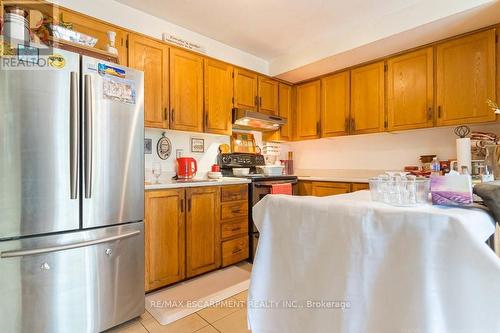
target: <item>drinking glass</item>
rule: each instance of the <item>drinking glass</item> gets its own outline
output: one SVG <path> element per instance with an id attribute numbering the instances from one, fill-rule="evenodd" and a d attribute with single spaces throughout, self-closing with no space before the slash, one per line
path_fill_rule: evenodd
<path id="1" fill-rule="evenodd" d="M 155 184 L 159 184 L 159 179 L 161 175 L 161 163 L 159 162 L 153 162 L 152 169 L 152 173 L 155 178 Z"/>

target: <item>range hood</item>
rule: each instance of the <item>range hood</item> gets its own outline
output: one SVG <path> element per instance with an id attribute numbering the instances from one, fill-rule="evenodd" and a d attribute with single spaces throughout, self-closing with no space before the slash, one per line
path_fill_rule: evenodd
<path id="1" fill-rule="evenodd" d="M 267 131 L 274 131 L 278 130 L 281 126 L 286 124 L 286 119 L 278 116 L 273 115 L 269 115 L 255 111 L 235 108 L 233 110 L 233 128 L 238 129 L 248 130 Z"/>

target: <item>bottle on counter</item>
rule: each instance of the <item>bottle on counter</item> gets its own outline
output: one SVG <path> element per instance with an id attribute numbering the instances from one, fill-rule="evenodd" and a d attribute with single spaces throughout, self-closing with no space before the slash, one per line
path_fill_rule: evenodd
<path id="1" fill-rule="evenodd" d="M 441 174 L 440 162 L 439 161 L 437 158 L 438 157 L 433 157 L 431 164 L 431 176 L 440 176 Z"/>

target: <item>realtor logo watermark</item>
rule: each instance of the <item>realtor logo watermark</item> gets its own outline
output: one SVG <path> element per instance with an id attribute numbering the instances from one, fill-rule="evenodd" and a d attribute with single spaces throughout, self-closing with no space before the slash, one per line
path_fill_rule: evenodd
<path id="1" fill-rule="evenodd" d="M 244 301 L 229 299 L 217 302 L 213 301 L 193 300 L 170 300 L 150 301 L 150 308 L 190 308 L 201 309 L 207 307 L 240 308 L 249 307 L 247 308 L 262 309 L 306 309 L 329 310 L 346 310 L 351 308 L 351 301 L 333 300 L 306 300 L 302 301 L 292 300 L 260 300 Z"/>

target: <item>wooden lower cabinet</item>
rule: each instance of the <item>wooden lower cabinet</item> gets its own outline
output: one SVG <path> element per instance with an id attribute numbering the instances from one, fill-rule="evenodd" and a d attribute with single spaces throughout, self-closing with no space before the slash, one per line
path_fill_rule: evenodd
<path id="1" fill-rule="evenodd" d="M 351 192 L 354 192 L 362 190 L 369 190 L 369 184 L 367 183 L 352 183 L 351 186 Z"/>
<path id="2" fill-rule="evenodd" d="M 186 276 L 191 277 L 213 270 L 219 267 L 221 262 L 220 241 L 220 226 L 219 222 L 220 208 L 220 187 L 213 186 L 211 187 L 188 188 L 186 191 L 187 209 L 186 218 Z"/>
<path id="3" fill-rule="evenodd" d="M 326 182 L 312 182 L 312 195 L 321 197 L 322 196 L 327 196 L 341 194 L 350 193 L 350 183 Z"/>
<path id="4" fill-rule="evenodd" d="M 184 197 L 185 193 L 184 189 L 173 189 L 169 190 L 147 191 L 145 194 L 145 290 L 148 291 L 183 280 L 186 276 L 185 271 L 185 220 Z"/>
<path id="5" fill-rule="evenodd" d="M 222 203 L 221 208 L 221 226 L 220 231 L 222 243 L 221 250 L 222 268 L 249 258 L 248 212 L 248 185 L 242 185 L 226 186 L 222 188 L 222 192 L 221 199 Z"/>
<path id="6" fill-rule="evenodd" d="M 247 235 L 227 241 L 223 242 L 222 247 L 222 265 L 223 267 L 239 262 L 248 258 L 249 254 L 249 250 L 248 235 Z"/>
<path id="7" fill-rule="evenodd" d="M 369 183 L 351 183 L 339 182 L 319 181 L 315 181 L 299 180 L 298 185 L 298 194 L 301 196 L 319 196 L 317 197 L 349 193 L 352 192 L 369 189 Z"/>

